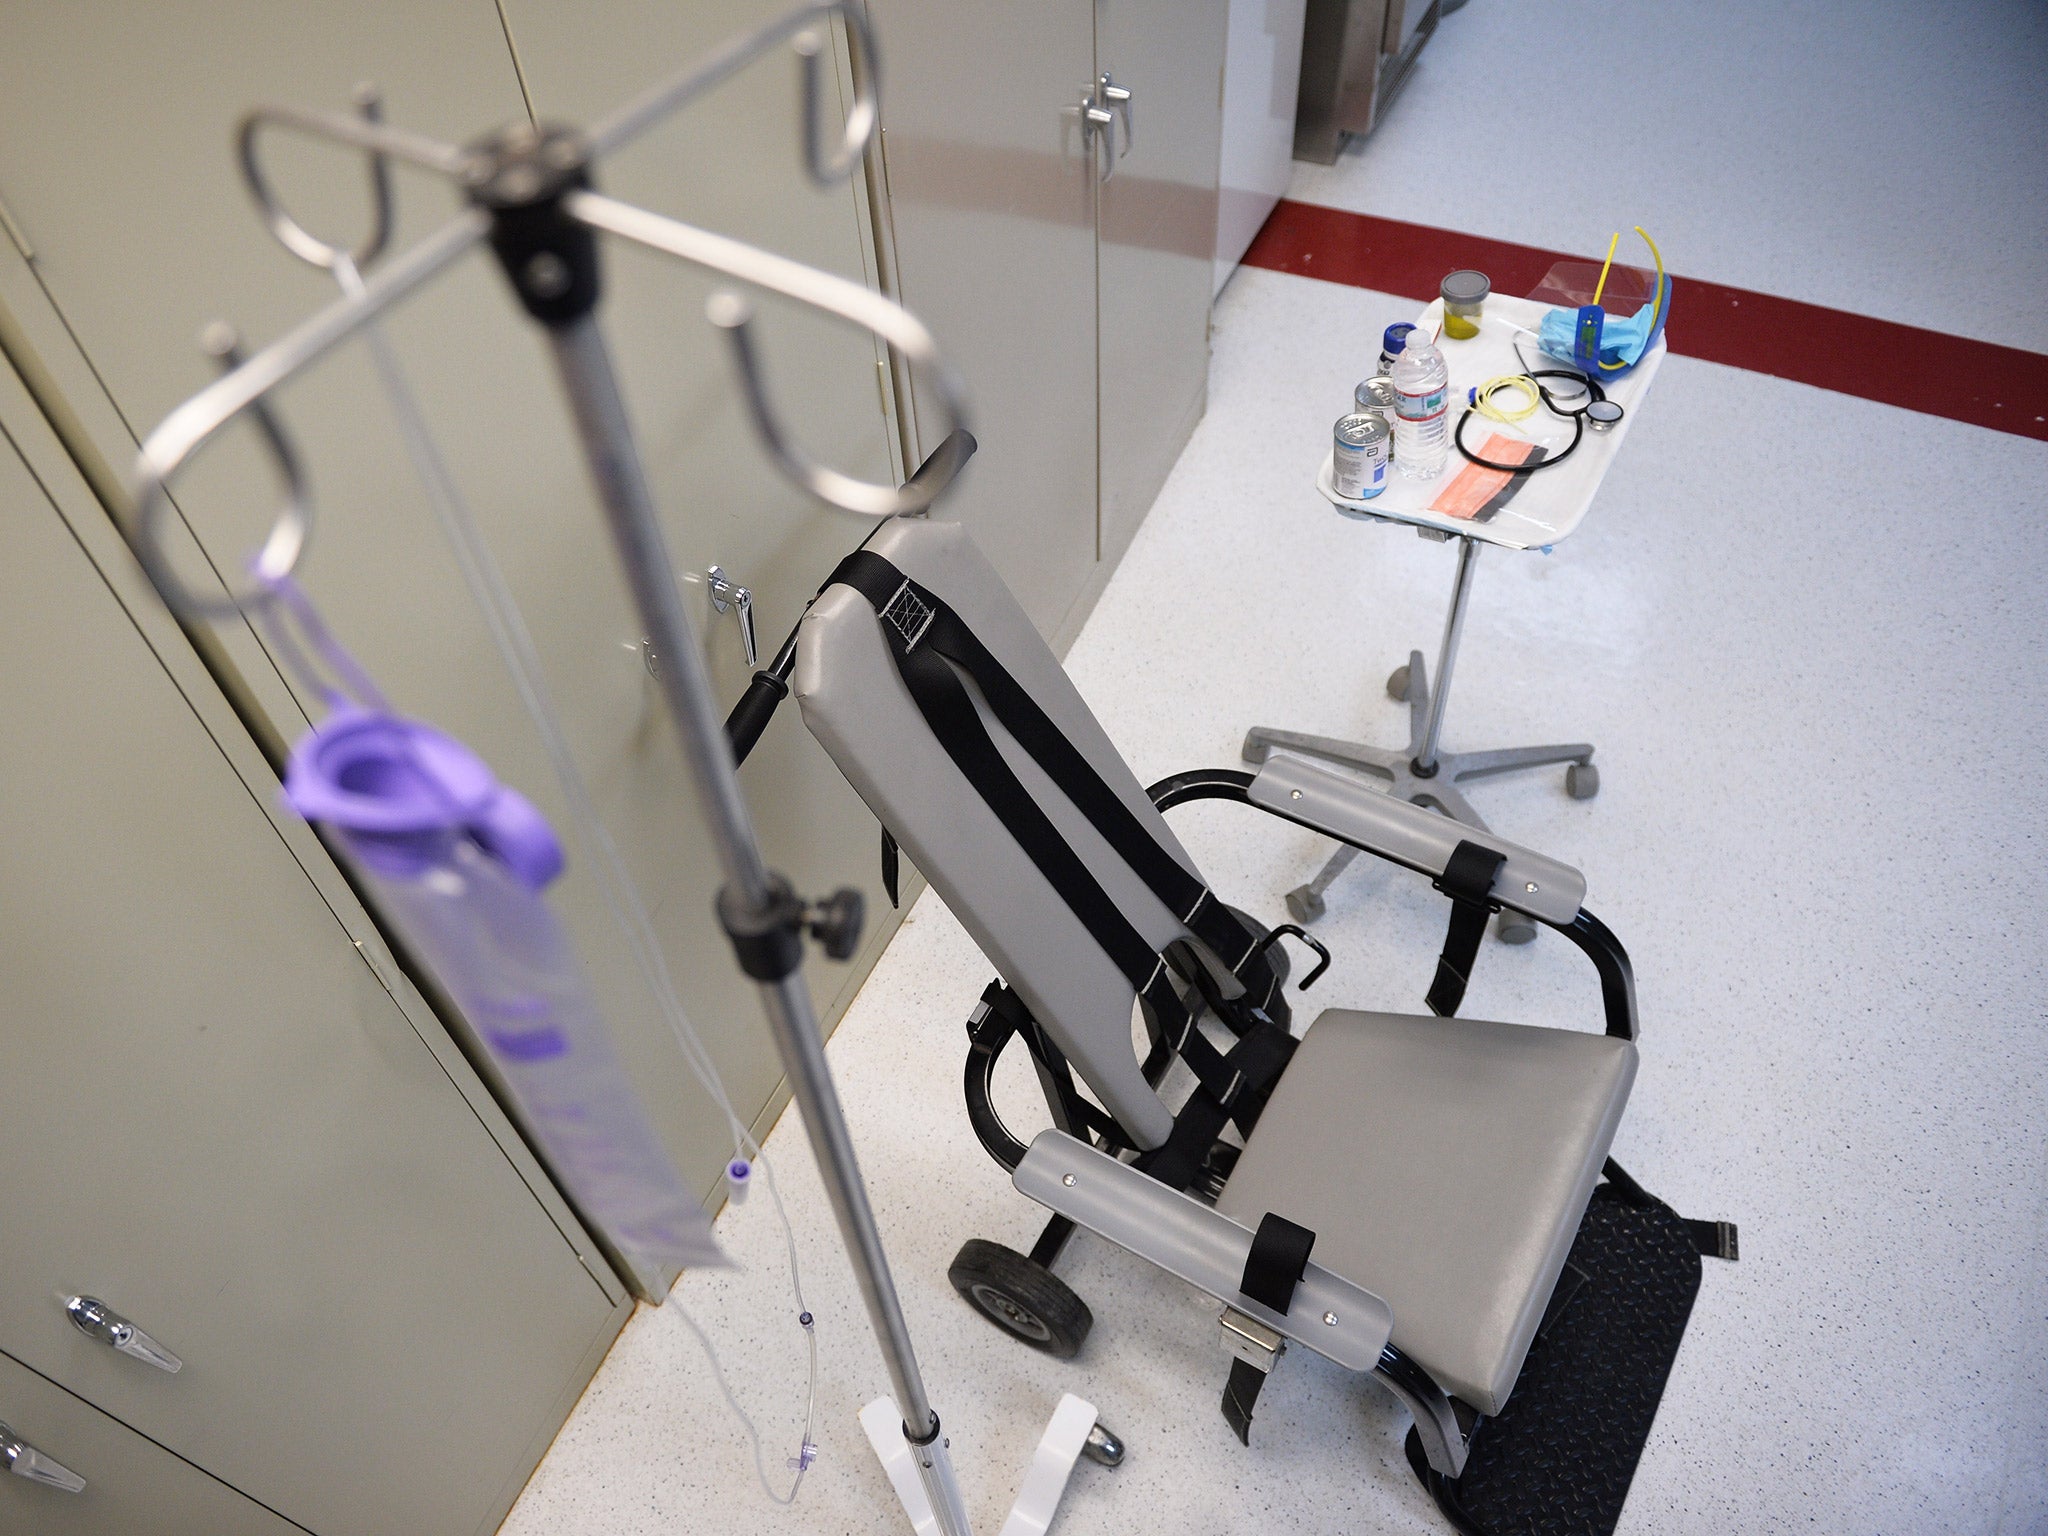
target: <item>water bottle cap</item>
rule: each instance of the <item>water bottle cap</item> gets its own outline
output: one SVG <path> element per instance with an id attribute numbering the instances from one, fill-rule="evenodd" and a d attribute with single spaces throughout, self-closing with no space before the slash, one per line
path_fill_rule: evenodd
<path id="1" fill-rule="evenodd" d="M 562 848 L 542 814 L 524 797 L 499 783 L 484 762 L 459 741 L 420 722 L 357 707 L 343 707 L 311 731 L 293 748 L 284 782 L 284 799 L 300 816 L 357 834 L 356 845 L 384 871 L 396 875 L 415 873 L 444 852 L 452 836 L 468 836 L 530 890 L 540 890 L 562 871 Z"/>

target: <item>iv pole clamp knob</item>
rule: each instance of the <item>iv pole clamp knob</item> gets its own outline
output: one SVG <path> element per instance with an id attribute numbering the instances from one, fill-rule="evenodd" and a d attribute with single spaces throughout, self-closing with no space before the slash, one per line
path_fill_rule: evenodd
<path id="1" fill-rule="evenodd" d="M 840 961 L 851 959 L 858 949 L 864 918 L 864 898 L 859 890 L 848 886 L 815 903 L 804 902 L 781 875 L 770 873 L 767 901 L 751 910 L 730 884 L 721 888 L 716 901 L 717 916 L 733 946 L 741 970 L 757 981 L 780 981 L 801 967 L 803 937 L 807 934 L 819 942 L 829 958 Z"/>

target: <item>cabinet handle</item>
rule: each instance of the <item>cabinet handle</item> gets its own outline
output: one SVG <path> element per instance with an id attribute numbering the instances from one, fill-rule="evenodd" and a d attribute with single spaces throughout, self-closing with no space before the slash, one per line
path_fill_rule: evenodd
<path id="1" fill-rule="evenodd" d="M 66 1305 L 66 1311 L 77 1328 L 89 1337 L 165 1372 L 174 1374 L 181 1370 L 183 1362 L 180 1358 L 96 1298 L 79 1295 L 71 1298 Z"/>
<path id="2" fill-rule="evenodd" d="M 1116 158 L 1121 159 L 1134 145 L 1132 94 L 1130 90 L 1115 84 L 1111 75 L 1106 72 L 1100 76 L 1099 83 L 1100 99 L 1103 105 L 1121 116 L 1124 132 L 1124 146 Z"/>
<path id="3" fill-rule="evenodd" d="M 735 583 L 715 564 L 707 569 L 706 578 L 713 608 L 719 615 L 734 610 L 741 630 L 744 655 L 748 667 L 758 666 L 758 652 L 753 613 L 753 599 L 750 589 Z"/>
<path id="4" fill-rule="evenodd" d="M 64 1492 L 79 1493 L 86 1489 L 86 1481 L 17 1436 L 4 1422 L 0 1422 L 0 1465 L 13 1474 Z"/>

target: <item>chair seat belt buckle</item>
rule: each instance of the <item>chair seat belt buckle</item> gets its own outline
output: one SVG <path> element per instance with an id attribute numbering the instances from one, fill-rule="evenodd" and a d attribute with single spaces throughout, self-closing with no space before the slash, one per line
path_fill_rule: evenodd
<path id="1" fill-rule="evenodd" d="M 1287 1347 L 1287 1340 L 1277 1331 L 1233 1307 L 1226 1306 L 1219 1319 L 1224 1345 L 1233 1358 L 1244 1362 L 1263 1374 L 1269 1374 Z"/>

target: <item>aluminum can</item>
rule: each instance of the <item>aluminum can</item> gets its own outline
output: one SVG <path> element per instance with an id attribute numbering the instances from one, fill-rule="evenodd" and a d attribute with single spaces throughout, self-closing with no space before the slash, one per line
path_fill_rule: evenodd
<path id="1" fill-rule="evenodd" d="M 1392 433 L 1386 419 L 1375 413 L 1347 415 L 1336 422 L 1333 434 L 1332 488 L 1339 497 L 1352 500 L 1372 499 L 1385 489 L 1391 455 Z"/>
<path id="2" fill-rule="evenodd" d="M 1382 373 L 1357 384 L 1354 395 L 1354 408 L 1358 414 L 1376 414 L 1382 416 L 1391 428 L 1396 410 L 1396 396 L 1390 376 Z"/>

